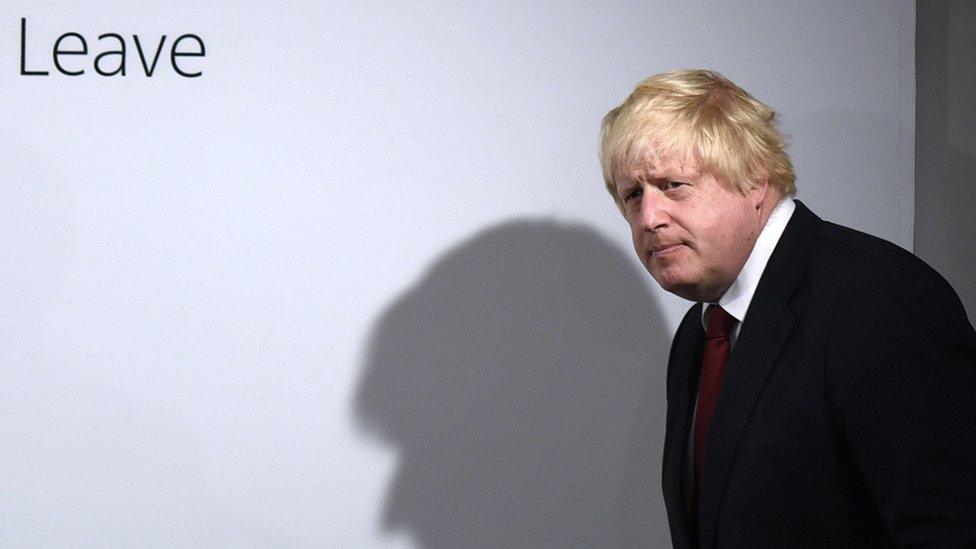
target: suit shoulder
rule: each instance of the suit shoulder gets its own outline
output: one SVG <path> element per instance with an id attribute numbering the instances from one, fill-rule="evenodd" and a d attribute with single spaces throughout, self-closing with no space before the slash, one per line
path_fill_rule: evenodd
<path id="1" fill-rule="evenodd" d="M 864 277 L 871 277 L 875 284 L 883 284 L 887 281 L 911 281 L 915 284 L 921 283 L 926 285 L 949 286 L 940 274 L 918 257 L 901 247 L 881 238 L 850 228 L 825 221 L 814 252 L 817 262 L 824 265 L 835 265 L 844 269 L 847 278 L 858 279 Z"/>
<path id="2" fill-rule="evenodd" d="M 831 284 L 851 307 L 861 303 L 884 308 L 889 305 L 904 312 L 928 317 L 934 314 L 949 315 L 965 320 L 966 314 L 956 293 L 948 282 L 934 269 L 912 253 L 886 240 L 847 227 L 824 221 L 810 262 L 822 284 Z"/>
<path id="3" fill-rule="evenodd" d="M 855 259 L 857 265 L 862 265 L 866 268 L 883 268 L 904 262 L 912 268 L 929 268 L 921 260 L 905 249 L 884 239 L 847 227 L 824 221 L 820 235 L 818 252 L 822 254 L 837 254 L 840 259 L 847 261 Z"/>

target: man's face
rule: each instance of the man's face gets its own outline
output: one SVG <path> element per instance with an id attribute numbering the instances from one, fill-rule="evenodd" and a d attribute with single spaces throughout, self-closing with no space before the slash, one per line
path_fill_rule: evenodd
<path id="1" fill-rule="evenodd" d="M 693 301 L 716 302 L 732 284 L 746 261 L 766 220 L 762 207 L 769 188 L 766 182 L 742 194 L 727 189 L 712 175 L 701 172 L 691 154 L 681 158 L 663 157 L 654 167 L 642 173 L 633 173 L 616 177 L 617 192 L 624 205 L 624 213 L 630 225 L 635 249 L 642 262 L 655 280 L 667 291 Z"/>

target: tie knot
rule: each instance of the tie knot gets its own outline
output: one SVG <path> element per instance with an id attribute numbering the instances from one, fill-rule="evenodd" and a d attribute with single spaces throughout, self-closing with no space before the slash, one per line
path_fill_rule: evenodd
<path id="1" fill-rule="evenodd" d="M 708 310 L 707 321 L 706 338 L 728 338 L 737 319 L 733 317 L 721 307 L 717 305 L 710 305 Z"/>

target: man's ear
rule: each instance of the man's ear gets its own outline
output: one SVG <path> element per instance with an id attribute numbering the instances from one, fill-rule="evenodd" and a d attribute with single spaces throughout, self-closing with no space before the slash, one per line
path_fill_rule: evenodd
<path id="1" fill-rule="evenodd" d="M 752 184 L 748 189 L 747 194 L 749 197 L 754 208 L 758 210 L 765 204 L 767 197 L 771 192 L 771 187 L 767 178 L 763 178 L 761 181 Z"/>

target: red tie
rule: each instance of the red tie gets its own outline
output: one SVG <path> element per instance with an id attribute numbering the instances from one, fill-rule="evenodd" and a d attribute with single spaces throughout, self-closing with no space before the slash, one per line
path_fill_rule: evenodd
<path id="1" fill-rule="evenodd" d="M 693 452 L 694 482 L 693 507 L 697 516 L 700 499 L 706 447 L 706 441 L 710 424 L 713 417 L 730 354 L 730 334 L 736 320 L 718 305 L 710 305 L 707 314 L 707 326 L 704 353 L 698 389 L 698 399 L 694 430 L 694 448 Z"/>

